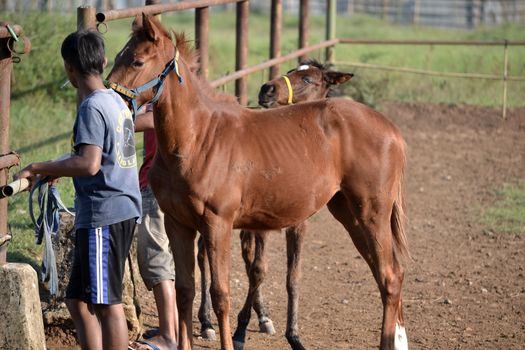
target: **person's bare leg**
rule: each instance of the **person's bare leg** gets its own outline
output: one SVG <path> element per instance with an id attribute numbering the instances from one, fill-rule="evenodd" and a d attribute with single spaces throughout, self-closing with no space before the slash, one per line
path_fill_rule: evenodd
<path id="1" fill-rule="evenodd" d="M 159 334 L 146 340 L 149 342 L 159 346 L 162 349 L 177 350 L 178 328 L 178 315 L 176 303 L 176 293 L 173 280 L 163 280 L 152 288 L 156 304 L 159 320 Z M 146 349 L 150 350 L 151 348 L 144 344 L 137 342 L 133 342 L 131 345 L 135 350 Z"/>
<path id="2" fill-rule="evenodd" d="M 149 340 L 150 341 L 161 346 L 161 348 L 172 349 L 176 349 L 178 334 L 178 315 L 176 303 L 176 293 L 174 283 L 171 279 L 162 281 L 153 288 L 153 291 L 156 303 L 159 319 L 159 328 L 160 332 L 159 336 L 154 337 Z"/>
<path id="3" fill-rule="evenodd" d="M 100 321 L 100 325 L 102 332 L 102 339 L 103 349 L 107 350 L 116 349 L 127 349 L 128 343 L 128 331 L 125 313 L 122 304 L 103 305 L 99 304 L 93 306 Z"/>
<path id="4" fill-rule="evenodd" d="M 84 350 L 101 349 L 102 345 L 102 335 L 101 326 L 97 317 L 91 305 L 84 302 L 78 299 L 66 299 L 65 302 L 73 320 L 75 325 L 78 340 L 82 349 Z"/>

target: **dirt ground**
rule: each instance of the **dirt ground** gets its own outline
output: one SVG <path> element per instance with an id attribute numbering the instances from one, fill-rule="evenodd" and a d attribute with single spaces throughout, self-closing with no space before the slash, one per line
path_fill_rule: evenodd
<path id="1" fill-rule="evenodd" d="M 501 120 L 501 110 L 468 106 L 387 104 L 382 111 L 401 128 L 408 145 L 407 198 L 409 223 L 408 230 L 412 261 L 407 263 L 403 294 L 407 335 L 411 349 L 524 349 L 525 339 L 525 231 L 518 235 L 496 232 L 480 223 L 480 213 L 497 199 L 496 191 L 505 183 L 512 183 L 525 178 L 525 108 L 510 110 L 506 121 Z M 379 293 L 370 271 L 340 224 L 325 209 L 310 218 L 309 232 L 305 241 L 303 272 L 300 289 L 299 323 L 301 339 L 307 349 L 376 349 L 379 344 L 382 309 Z M 263 289 L 267 307 L 278 334 L 271 336 L 259 334 L 255 314 L 249 327 L 246 349 L 289 349 L 284 335 L 286 322 L 286 267 L 284 234 L 275 233 L 268 244 L 269 270 Z M 231 277 L 232 327 L 236 326 L 236 313 L 241 309 L 248 283 L 241 258 L 238 236 L 235 232 Z M 48 349 L 72 349 L 72 339 L 59 330 L 47 329 Z M 142 301 L 146 329 L 158 325 L 152 294 L 144 291 Z M 196 315 L 199 298 L 198 294 L 194 306 L 194 321 L 195 349 L 219 349 L 221 344 L 198 339 L 199 325 Z"/>

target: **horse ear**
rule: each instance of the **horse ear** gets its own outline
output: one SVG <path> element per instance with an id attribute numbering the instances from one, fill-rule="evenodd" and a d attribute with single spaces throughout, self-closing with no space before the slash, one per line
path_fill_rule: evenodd
<path id="1" fill-rule="evenodd" d="M 143 29 L 145 33 L 147 38 L 151 41 L 156 41 L 157 37 L 156 28 L 149 15 L 148 15 L 144 13 L 142 15 L 142 19 Z"/>
<path id="2" fill-rule="evenodd" d="M 134 32 L 140 29 L 142 29 L 143 25 L 142 17 L 138 15 L 137 15 L 132 23 L 132 29 Z"/>
<path id="3" fill-rule="evenodd" d="M 330 72 L 325 72 L 324 76 L 325 82 L 326 80 L 329 85 L 337 85 L 342 84 L 346 82 L 351 79 L 354 75 L 353 73 L 348 73 L 336 72 L 328 71 Z"/>

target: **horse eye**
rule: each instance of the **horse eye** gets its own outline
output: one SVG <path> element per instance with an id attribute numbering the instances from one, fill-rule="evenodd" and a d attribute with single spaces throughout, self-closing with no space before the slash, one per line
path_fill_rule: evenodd
<path id="1" fill-rule="evenodd" d="M 132 66 L 138 68 L 140 68 L 144 66 L 144 62 L 142 61 L 136 60 L 132 62 Z"/>
<path id="2" fill-rule="evenodd" d="M 312 78 L 309 76 L 305 76 L 302 78 L 303 82 L 304 82 L 308 84 L 312 84 L 313 82 Z"/>

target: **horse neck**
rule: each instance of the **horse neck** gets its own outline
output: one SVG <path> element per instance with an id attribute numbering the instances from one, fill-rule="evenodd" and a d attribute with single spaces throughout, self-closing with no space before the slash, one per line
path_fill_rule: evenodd
<path id="1" fill-rule="evenodd" d="M 200 94 L 203 93 L 196 88 L 196 78 L 189 74 L 184 74 L 184 79 L 182 85 L 178 80 L 175 74 L 171 73 L 165 81 L 164 91 L 157 104 L 154 114 L 154 118 L 157 141 L 160 154 L 168 157 L 174 154 L 182 154 L 187 153 L 187 150 L 192 148 L 196 135 L 201 128 L 205 127 L 206 120 L 200 112 L 202 104 Z"/>

